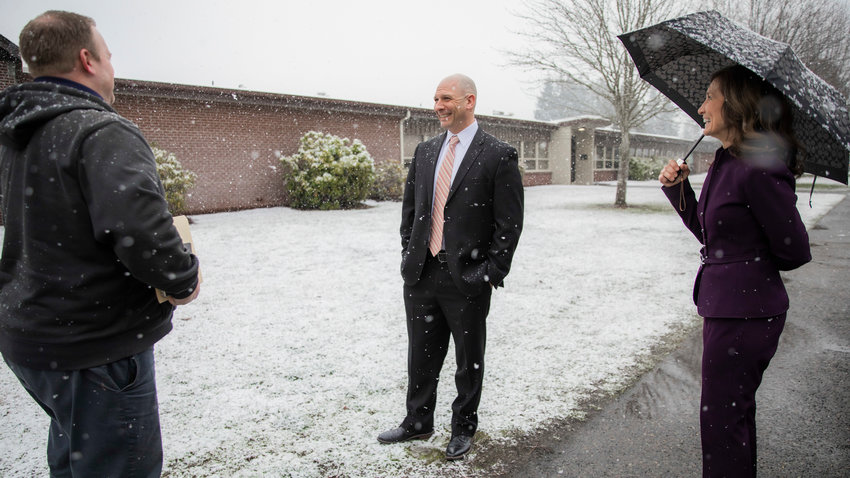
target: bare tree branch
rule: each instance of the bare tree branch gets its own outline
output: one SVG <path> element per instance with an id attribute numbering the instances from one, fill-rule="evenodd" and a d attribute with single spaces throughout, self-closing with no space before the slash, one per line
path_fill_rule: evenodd
<path id="1" fill-rule="evenodd" d="M 616 35 L 642 28 L 675 16 L 682 11 L 675 0 L 529 0 L 524 5 L 526 11 L 517 15 L 525 28 L 517 33 L 526 40 L 527 48 L 507 53 L 511 63 L 516 66 L 546 74 L 546 80 L 581 86 L 611 105 L 613 114 L 610 120 L 621 130 L 620 163 L 615 204 L 622 207 L 626 206 L 626 186 L 629 159 L 629 134 L 632 128 L 637 127 L 660 113 L 675 110 L 670 102 L 647 83 L 640 79 L 633 63 Z"/>
<path id="2" fill-rule="evenodd" d="M 725 15 L 743 24 L 755 32 L 772 39 L 787 43 L 792 47 L 799 58 L 815 73 L 842 93 L 846 99 L 850 99 L 850 33 L 850 2 L 833 0 L 714 0 L 712 6 Z"/>

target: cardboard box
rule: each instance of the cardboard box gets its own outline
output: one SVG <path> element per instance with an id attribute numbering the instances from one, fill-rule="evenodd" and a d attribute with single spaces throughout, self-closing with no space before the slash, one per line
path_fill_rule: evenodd
<path id="1" fill-rule="evenodd" d="M 192 253 L 197 255 L 191 235 L 188 219 L 185 215 L 182 215 L 173 217 L 174 224 L 186 248 Z M 167 296 L 165 292 L 159 289 L 155 289 L 156 296 L 159 303 L 167 302 Z M 202 281 L 202 277 L 199 269 L 198 276 L 198 286 Z"/>

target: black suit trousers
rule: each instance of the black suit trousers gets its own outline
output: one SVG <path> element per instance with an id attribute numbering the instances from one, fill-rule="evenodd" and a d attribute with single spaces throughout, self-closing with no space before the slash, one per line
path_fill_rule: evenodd
<path id="1" fill-rule="evenodd" d="M 489 311 L 492 289 L 488 287 L 484 292 L 476 296 L 467 296 L 459 290 L 451 277 L 446 263 L 439 263 L 429 252 L 420 280 L 412 286 L 404 285 L 404 295 L 409 343 L 408 354 L 408 372 L 407 415 L 402 425 L 406 430 L 427 432 L 433 428 L 438 382 L 441 369 L 447 353 L 450 336 L 454 340 L 457 364 L 455 379 L 458 394 L 452 405 L 452 434 L 472 436 L 477 429 L 478 421 L 477 411 L 480 400 L 483 380 L 486 331 L 485 321 Z"/>

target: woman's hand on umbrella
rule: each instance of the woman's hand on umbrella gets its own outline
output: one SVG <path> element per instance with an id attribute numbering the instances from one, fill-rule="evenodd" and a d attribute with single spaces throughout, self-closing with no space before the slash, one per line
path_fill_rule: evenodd
<path id="1" fill-rule="evenodd" d="M 677 161 L 675 160 L 670 160 L 664 167 L 661 172 L 658 179 L 664 187 L 669 187 L 684 181 L 688 176 L 690 171 L 687 163 Z"/>

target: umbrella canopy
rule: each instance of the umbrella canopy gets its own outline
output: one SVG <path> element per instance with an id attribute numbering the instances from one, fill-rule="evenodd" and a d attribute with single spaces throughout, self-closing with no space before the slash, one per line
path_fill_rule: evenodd
<path id="1" fill-rule="evenodd" d="M 711 74 L 725 67 L 737 64 L 743 66 L 771 84 L 788 98 L 794 108 L 794 129 L 798 139 L 805 148 L 804 171 L 847 184 L 850 158 L 850 117 L 845 99 L 836 90 L 807 68 L 787 44 L 768 39 L 730 21 L 714 10 L 692 14 L 618 36 L 627 49 L 637 67 L 640 76 L 669 98 L 703 127 L 703 120 L 697 111 L 703 101 Z"/>

